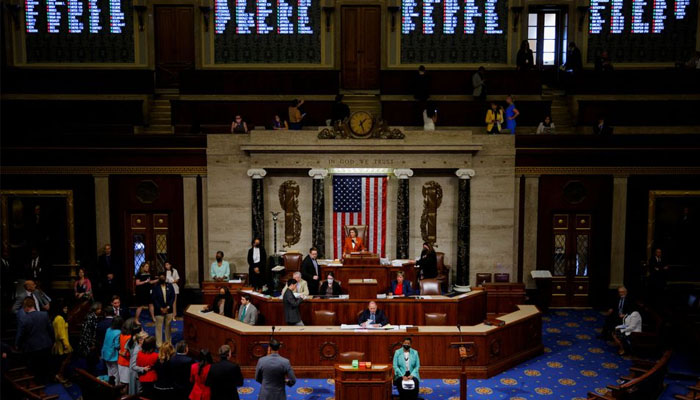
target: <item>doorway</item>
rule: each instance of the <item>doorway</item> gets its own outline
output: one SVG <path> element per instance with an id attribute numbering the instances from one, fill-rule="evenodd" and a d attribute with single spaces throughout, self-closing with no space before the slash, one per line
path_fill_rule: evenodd
<path id="1" fill-rule="evenodd" d="M 530 47 L 534 54 L 534 61 L 535 65 L 544 70 L 553 69 L 557 68 L 566 62 L 566 54 L 568 35 L 568 6 L 535 6 L 529 8 L 527 30 L 527 37 Z"/>
<path id="2" fill-rule="evenodd" d="M 365 89 L 378 89 L 381 63 L 381 10 L 379 6 L 343 6 L 341 10 L 341 23 L 342 29 L 341 40 L 342 84 L 344 89 L 360 90 Z"/>
<path id="3" fill-rule="evenodd" d="M 155 5 L 154 9 L 155 17 L 155 49 L 156 85 L 160 88 L 174 88 L 179 87 L 179 76 L 182 71 L 194 69 L 195 63 L 194 40 L 194 12 L 192 6 L 163 6 Z"/>
<path id="4" fill-rule="evenodd" d="M 133 278 L 138 272 L 143 263 L 148 262 L 152 276 L 164 269 L 165 262 L 169 260 L 168 256 L 171 248 L 169 215 L 164 213 L 128 213 L 126 216 L 128 229 L 125 234 L 124 241 L 126 268 L 128 278 L 127 282 L 133 282 Z M 135 288 L 133 283 L 129 287 L 131 292 L 134 293 Z"/>
<path id="5" fill-rule="evenodd" d="M 588 306 L 589 281 L 589 273 L 591 269 L 591 245 L 592 241 L 591 228 L 592 218 L 590 213 L 554 213 L 552 224 L 552 261 L 550 271 L 553 277 L 552 282 L 552 307 L 583 307 Z"/>

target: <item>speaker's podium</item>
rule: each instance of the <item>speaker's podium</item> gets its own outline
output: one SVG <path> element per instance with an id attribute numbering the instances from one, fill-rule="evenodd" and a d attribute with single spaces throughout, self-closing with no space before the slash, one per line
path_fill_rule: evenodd
<path id="1" fill-rule="evenodd" d="M 362 252 L 353 252 L 347 255 L 343 260 L 343 265 L 350 266 L 362 265 L 365 266 L 380 266 L 380 258 L 378 254 L 366 252 Z"/>
<path id="2" fill-rule="evenodd" d="M 393 369 L 392 365 L 377 365 L 373 364 L 368 368 L 353 368 L 353 366 L 348 364 L 335 364 L 335 400 L 390 400 L 392 397 Z"/>

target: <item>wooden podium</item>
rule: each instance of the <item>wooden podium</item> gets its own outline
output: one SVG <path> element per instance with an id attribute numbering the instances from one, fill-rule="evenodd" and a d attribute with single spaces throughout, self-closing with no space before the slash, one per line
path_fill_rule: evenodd
<path id="1" fill-rule="evenodd" d="M 375 299 L 378 292 L 378 283 L 376 279 L 349 279 L 347 288 L 350 299 Z"/>
<path id="2" fill-rule="evenodd" d="M 388 400 L 392 399 L 393 369 L 392 365 L 372 365 L 371 368 L 362 368 L 354 369 L 351 365 L 345 364 L 335 364 L 335 400 Z"/>

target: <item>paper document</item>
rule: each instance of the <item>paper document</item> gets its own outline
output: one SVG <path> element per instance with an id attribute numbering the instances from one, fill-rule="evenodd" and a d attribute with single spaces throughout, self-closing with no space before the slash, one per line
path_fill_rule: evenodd
<path id="1" fill-rule="evenodd" d="M 361 327 L 360 325 L 356 324 L 341 324 L 341 330 L 349 330 L 360 329 Z"/>

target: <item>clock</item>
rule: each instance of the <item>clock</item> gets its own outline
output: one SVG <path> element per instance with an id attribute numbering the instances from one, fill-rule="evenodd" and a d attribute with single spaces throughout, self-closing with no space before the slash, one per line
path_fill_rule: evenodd
<path id="1" fill-rule="evenodd" d="M 362 137 L 369 135 L 372 131 L 374 127 L 374 120 L 373 116 L 369 113 L 365 111 L 357 111 L 352 114 L 349 119 L 348 124 L 350 130 L 354 135 Z"/>

